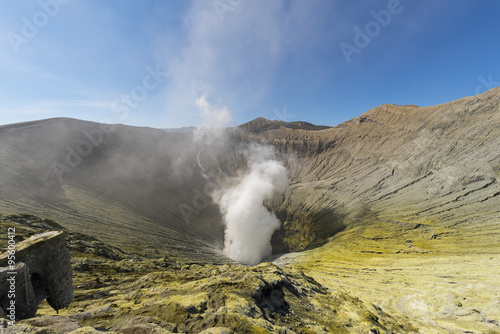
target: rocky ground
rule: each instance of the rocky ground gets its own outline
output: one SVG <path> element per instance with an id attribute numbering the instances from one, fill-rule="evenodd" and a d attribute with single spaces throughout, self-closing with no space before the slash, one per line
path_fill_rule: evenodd
<path id="1" fill-rule="evenodd" d="M 14 329 L 2 329 L 7 333 L 85 333 L 108 332 L 131 333 L 251 333 L 500 333 L 499 245 L 484 249 L 479 235 L 475 244 L 469 240 L 468 247 L 457 247 L 448 241 L 446 231 L 428 226 L 391 222 L 386 227 L 382 224 L 341 232 L 326 245 L 313 250 L 287 254 L 256 266 L 244 266 L 232 263 L 224 264 L 192 263 L 185 259 L 130 253 L 106 244 L 86 235 L 67 231 L 67 243 L 72 259 L 75 298 L 70 306 L 56 313 L 46 302 L 41 305 L 35 318 L 19 321 Z M 27 215 L 3 216 L 1 227 L 15 226 L 19 241 L 33 234 L 48 230 L 65 230 L 55 222 Z M 2 236 L 0 247 L 6 246 L 6 238 Z"/>
<path id="2" fill-rule="evenodd" d="M 187 263 L 181 259 L 150 257 L 127 253 L 116 247 L 110 246 L 84 234 L 67 232 L 67 242 L 72 258 L 75 298 L 71 305 L 56 313 L 46 302 L 41 305 L 35 318 L 19 321 L 14 328 L 2 329 L 7 333 L 87 333 L 104 332 L 137 333 L 232 333 L 341 333 L 345 332 L 374 333 L 407 332 L 415 331 L 416 327 L 403 316 L 392 316 L 373 304 L 367 304 L 343 291 L 327 288 L 294 266 L 280 266 L 267 262 L 254 266 L 231 264 L 218 265 L 203 263 Z M 55 222 L 28 215 L 10 215 L 2 218 L 1 228 L 16 226 L 17 240 L 21 241 L 34 233 L 50 230 L 64 230 Z M 0 246 L 5 248 L 7 239 L 3 236 Z"/>

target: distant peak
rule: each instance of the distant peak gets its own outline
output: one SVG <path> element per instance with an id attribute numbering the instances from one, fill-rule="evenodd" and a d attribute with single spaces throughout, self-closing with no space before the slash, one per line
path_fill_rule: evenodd
<path id="1" fill-rule="evenodd" d="M 241 128 L 247 131 L 254 133 L 261 133 L 268 130 L 276 129 L 280 128 L 280 124 L 276 121 L 272 121 L 262 117 L 258 117 L 258 118 L 243 124 L 239 126 Z"/>
<path id="2" fill-rule="evenodd" d="M 259 117 L 251 121 L 243 124 L 238 127 L 242 128 L 253 133 L 261 133 L 265 131 L 277 129 L 282 128 L 297 129 L 308 130 L 322 130 L 330 128 L 329 126 L 317 125 L 308 122 L 302 121 L 286 122 L 278 120 L 271 120 L 261 117 Z"/>

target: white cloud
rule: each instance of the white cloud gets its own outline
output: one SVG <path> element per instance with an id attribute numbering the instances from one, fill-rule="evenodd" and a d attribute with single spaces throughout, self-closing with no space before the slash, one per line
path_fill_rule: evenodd
<path id="1" fill-rule="evenodd" d="M 47 100 L 41 103 L 48 107 L 58 107 L 56 108 L 65 107 L 87 107 L 105 109 L 111 109 L 112 103 L 98 100 Z"/>
<path id="2" fill-rule="evenodd" d="M 95 100 L 43 100 L 41 101 L 14 103 L 10 103 L 7 105 L 3 105 L 0 110 L 0 114 L 20 115 L 43 114 L 53 117 L 59 117 L 63 115 L 71 114 L 80 115 L 79 111 L 83 110 L 88 114 L 97 109 L 110 109 L 111 103 Z"/>
<path id="3" fill-rule="evenodd" d="M 53 110 L 41 109 L 10 109 L 8 110 L 0 110 L 0 114 L 14 114 L 19 115 L 24 114 L 28 115 L 33 114 L 51 114 L 55 112 Z"/>

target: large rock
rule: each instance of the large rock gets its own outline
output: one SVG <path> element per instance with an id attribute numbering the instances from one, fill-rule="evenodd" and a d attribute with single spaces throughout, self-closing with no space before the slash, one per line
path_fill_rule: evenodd
<path id="1" fill-rule="evenodd" d="M 15 252 L 15 264 L 9 263 L 9 256 L 7 252 L 0 256 L 0 306 L 6 314 L 10 314 L 8 310 L 11 300 L 15 300 L 15 316 L 16 320 L 24 319 L 35 316 L 39 304 L 46 299 L 50 306 L 56 310 L 62 309 L 70 304 L 74 297 L 72 283 L 72 272 L 69 253 L 65 245 L 65 234 L 61 231 L 55 231 L 35 235 L 17 245 Z M 9 293 L 15 285 L 15 296 Z"/>

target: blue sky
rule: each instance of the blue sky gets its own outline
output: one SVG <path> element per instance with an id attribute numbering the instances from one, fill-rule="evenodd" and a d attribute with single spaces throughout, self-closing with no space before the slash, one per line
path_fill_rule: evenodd
<path id="1" fill-rule="evenodd" d="M 336 125 L 383 103 L 434 105 L 482 92 L 500 84 L 500 1 L 390 0 L 377 1 L 303 0 L 173 0 L 169 1 L 93 0 L 0 1 L 0 124 L 4 124 L 56 117 L 69 117 L 93 121 L 165 128 L 199 125 L 220 126 L 243 123 L 258 117 L 290 121 L 303 120 L 318 124 Z"/>

